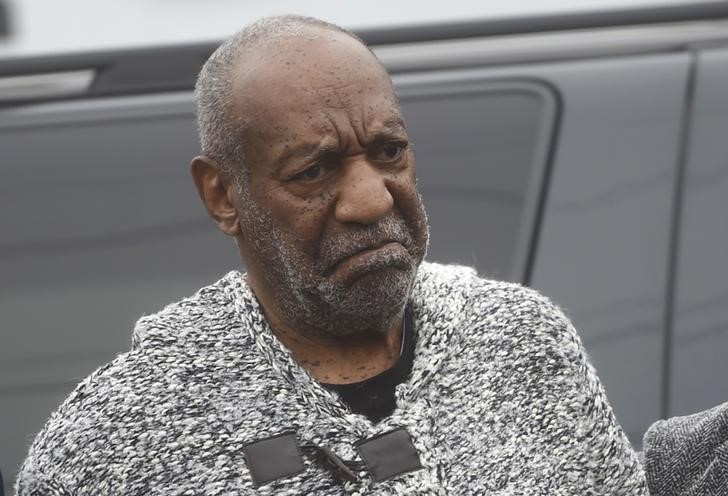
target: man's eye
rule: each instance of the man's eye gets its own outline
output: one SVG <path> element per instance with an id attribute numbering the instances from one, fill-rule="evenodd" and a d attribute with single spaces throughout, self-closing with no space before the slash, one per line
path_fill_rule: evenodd
<path id="1" fill-rule="evenodd" d="M 322 176 L 325 171 L 323 166 L 319 164 L 311 166 L 295 175 L 292 179 L 300 181 L 314 181 L 318 179 Z"/>
<path id="2" fill-rule="evenodd" d="M 380 146 L 376 151 L 373 158 L 378 161 L 391 162 L 398 160 L 402 155 L 407 146 L 407 143 L 394 142 L 386 143 Z"/>

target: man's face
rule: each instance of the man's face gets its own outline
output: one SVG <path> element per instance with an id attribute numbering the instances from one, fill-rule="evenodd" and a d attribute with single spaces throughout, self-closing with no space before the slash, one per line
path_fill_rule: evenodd
<path id="1" fill-rule="evenodd" d="M 241 70 L 237 85 L 248 131 L 245 151 L 249 174 L 239 185 L 240 248 L 254 289 L 269 293 L 274 304 L 290 325 L 327 336 L 340 336 L 363 332 L 384 331 L 399 317 L 409 295 L 417 269 L 425 254 L 428 236 L 426 216 L 416 188 L 414 158 L 400 111 L 388 77 L 368 50 L 346 35 L 311 29 L 309 34 L 259 51 L 260 62 L 253 71 Z"/>

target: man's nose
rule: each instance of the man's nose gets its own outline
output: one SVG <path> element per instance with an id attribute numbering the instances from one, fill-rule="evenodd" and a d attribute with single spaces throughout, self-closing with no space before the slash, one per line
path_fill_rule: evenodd
<path id="1" fill-rule="evenodd" d="M 387 186 L 386 173 L 366 160 L 358 160 L 345 166 L 345 173 L 341 179 L 335 211 L 335 217 L 339 222 L 346 223 L 372 224 L 384 217 L 392 211 L 394 204 L 394 200 Z"/>

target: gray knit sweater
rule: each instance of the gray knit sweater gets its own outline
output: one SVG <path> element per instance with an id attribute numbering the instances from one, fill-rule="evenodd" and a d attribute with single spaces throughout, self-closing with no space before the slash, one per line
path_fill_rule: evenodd
<path id="1" fill-rule="evenodd" d="M 271 332 L 243 275 L 235 271 L 189 298 L 170 305 L 157 314 L 139 319 L 134 333 L 132 350 L 93 373 L 69 396 L 36 437 L 15 486 L 19 495 L 273 494 L 277 495 L 402 494 L 461 495 L 646 495 L 645 477 L 638 461 L 616 420 L 574 329 L 558 308 L 534 291 L 517 285 L 480 279 L 471 269 L 425 263 L 420 269 L 412 296 L 413 319 L 417 342 L 413 370 L 407 382 L 397 387 L 395 413 L 376 424 L 354 413 L 301 369 Z M 284 432 L 293 432 L 301 444 L 327 445 L 343 459 L 359 460 L 355 442 L 402 427 L 408 431 L 423 468 L 376 483 L 363 467 L 356 482 L 343 482 L 307 456 L 303 471 L 256 488 L 245 459 L 245 445 Z"/>

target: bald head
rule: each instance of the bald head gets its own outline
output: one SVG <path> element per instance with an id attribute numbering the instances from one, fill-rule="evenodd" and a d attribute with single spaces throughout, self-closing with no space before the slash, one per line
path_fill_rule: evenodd
<path id="1" fill-rule="evenodd" d="M 385 70 L 373 54 L 356 35 L 335 25 L 312 18 L 299 16 L 279 16 L 262 19 L 246 27 L 226 40 L 205 63 L 195 86 L 198 128 L 203 153 L 229 172 L 237 172 L 246 160 L 244 148 L 256 118 L 270 119 L 269 113 L 275 114 L 284 102 L 275 96 L 292 91 L 307 93 L 316 92 L 322 88 L 347 84 L 344 79 L 357 73 L 358 66 L 370 72 L 372 67 L 391 84 Z"/>

